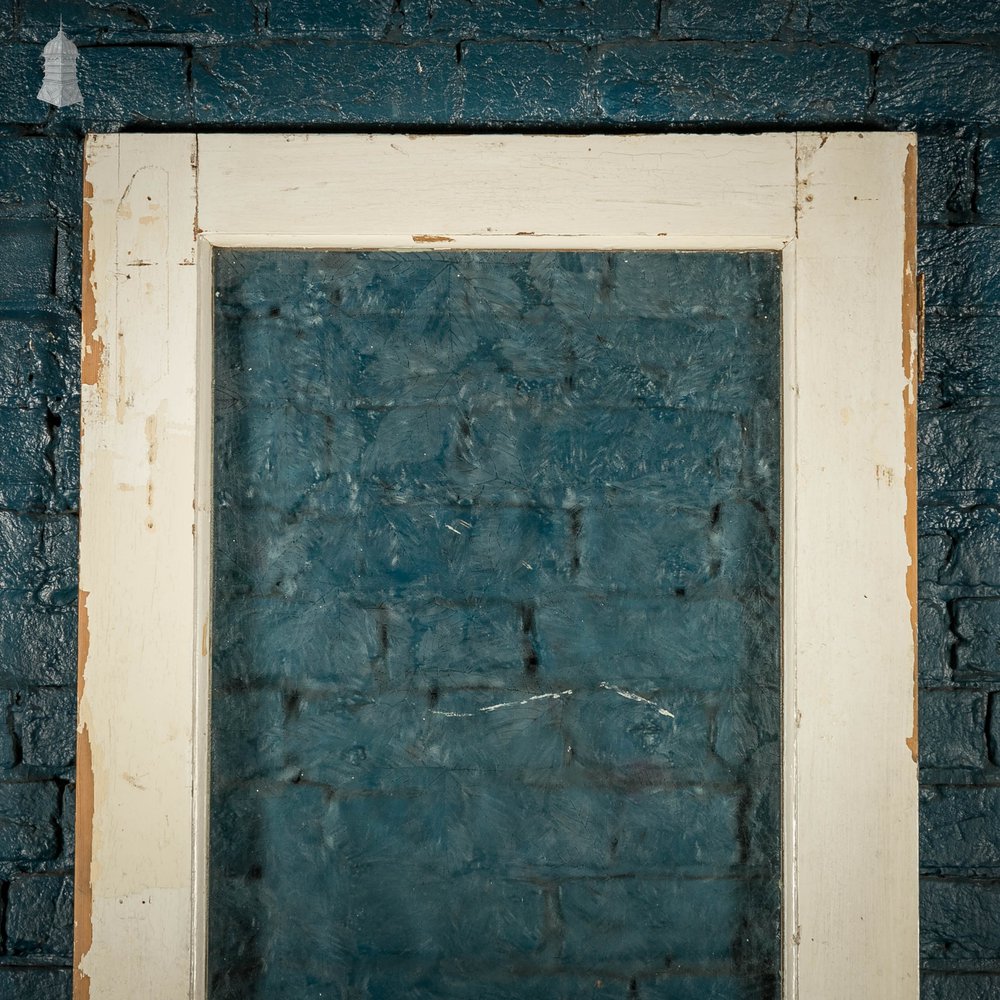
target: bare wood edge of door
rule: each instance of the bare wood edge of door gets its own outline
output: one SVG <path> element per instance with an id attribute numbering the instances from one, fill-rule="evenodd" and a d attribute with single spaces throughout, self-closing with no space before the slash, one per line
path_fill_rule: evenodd
<path id="1" fill-rule="evenodd" d="M 915 137 L 910 136 L 904 175 L 904 209 L 906 228 L 902 298 L 905 466 L 905 533 L 910 559 L 906 574 L 906 591 L 909 601 L 911 634 L 915 639 L 916 609 L 913 599 L 916 577 L 915 542 L 916 513 L 915 428 L 915 298 L 913 290 L 915 267 Z M 78 729 L 78 830 L 77 839 L 74 980 L 74 997 L 90 998 L 90 980 L 83 970 L 83 961 L 93 945 L 93 900 L 91 871 L 94 843 L 94 774 L 89 731 L 86 719 L 82 717 Z M 107 347 L 97 336 L 98 321 L 95 311 L 94 280 L 97 245 L 94 238 L 91 205 L 93 187 L 85 169 L 84 241 L 83 356 L 82 360 L 84 392 L 89 385 L 96 391 L 115 391 L 106 381 L 105 354 Z M 775 234 L 781 226 L 776 225 L 770 234 L 756 237 L 736 234 L 722 246 L 717 236 L 699 241 L 695 235 L 659 232 L 655 241 L 650 234 L 638 235 L 635 241 L 620 238 L 621 247 L 652 249 L 739 249 L 746 248 L 775 249 L 785 244 L 785 261 L 794 261 L 794 239 L 783 240 Z M 206 233 L 202 248 L 210 253 L 209 244 L 247 246 L 261 245 L 304 246 L 343 245 L 343 237 L 324 237 L 315 233 L 299 238 L 293 232 L 282 235 L 259 233 L 259 227 L 243 225 L 229 227 L 232 231 Z M 80 673 L 78 683 L 80 702 L 84 703 L 90 645 L 89 593 L 80 589 Z M 204 988 L 204 970 L 197 961 L 201 920 L 195 907 L 190 912 L 193 919 L 191 936 L 192 962 L 188 995 L 200 997 Z M 117 150 L 119 142 L 136 143 L 158 137 L 134 134 L 126 136 L 88 136 L 87 150 L 94 150 L 95 156 L 106 155 L 110 148 Z M 433 228 L 442 238 L 435 238 L 434 246 L 476 245 L 476 234 L 448 236 L 448 229 L 442 226 Z M 784 966 L 786 974 L 791 973 L 797 960 L 798 932 L 784 934 Z M 536 237 L 534 233 L 519 231 L 515 234 L 519 245 L 550 246 L 561 237 Z M 916 760 L 916 680 L 913 676 L 913 733 L 906 741 L 908 753 Z M 789 816 L 787 823 L 783 818 L 783 838 L 788 838 L 789 846 L 794 843 L 795 829 L 794 816 Z M 820 148 L 837 133 L 821 136 L 804 133 L 796 137 L 796 146 L 801 139 L 815 139 Z M 788 294 L 783 287 L 783 310 L 794 298 L 794 283 L 790 281 Z M 199 231 L 197 207 L 190 225 L 192 245 Z M 504 236 L 479 233 L 478 240 L 503 243 Z M 208 137 L 213 140 L 253 141 L 254 136 L 243 135 L 236 137 Z M 598 248 L 593 237 L 578 236 L 570 239 Z M 192 883 L 197 885 L 198 860 L 192 858 Z M 803 209 L 800 190 L 794 200 L 796 214 Z M 208 647 L 196 636 L 193 644 L 202 646 L 201 654 L 207 657 Z M 531 137 L 499 137 L 501 144 Z M 417 235 L 408 238 L 412 244 L 427 245 Z M 200 632 L 206 627 L 199 614 L 195 631 Z M 795 988 L 790 981 L 784 991 L 787 996 Z M 774 138 L 788 144 L 788 134 Z M 302 141 L 308 137 L 284 137 L 291 141 Z M 197 143 L 195 136 L 184 136 L 187 141 Z M 793 851 L 787 851 L 794 871 Z M 204 269 L 199 266 L 200 280 L 204 281 Z M 710 142 L 721 137 L 686 137 L 703 138 Z M 197 151 L 191 166 L 197 168 Z M 81 524 L 85 521 L 81 499 Z M 203 517 L 204 512 L 197 512 L 195 520 Z M 202 302 L 202 325 L 206 308 Z M 196 733 L 199 725 L 196 717 L 194 723 Z M 267 136 L 272 142 L 280 137 Z M 206 313 L 212 314 L 209 302 Z M 913 779 L 915 800 L 915 768 Z M 381 236 L 378 245 L 385 245 Z M 783 780 L 788 778 L 783 768 Z M 793 734 L 792 746 L 797 745 Z M 388 139 L 401 137 L 373 137 Z"/>

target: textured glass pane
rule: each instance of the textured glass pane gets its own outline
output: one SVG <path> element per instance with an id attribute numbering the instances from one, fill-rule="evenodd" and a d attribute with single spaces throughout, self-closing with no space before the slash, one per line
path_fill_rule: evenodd
<path id="1" fill-rule="evenodd" d="M 224 252 L 216 260 L 215 517 L 209 960 L 211 999 L 510 1000 L 599 997 L 742 1000 L 779 996 L 779 261 L 774 253 Z"/>

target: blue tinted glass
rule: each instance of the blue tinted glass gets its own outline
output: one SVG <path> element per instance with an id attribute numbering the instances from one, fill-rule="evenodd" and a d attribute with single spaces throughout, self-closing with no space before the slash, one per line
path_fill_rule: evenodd
<path id="1" fill-rule="evenodd" d="M 209 971 L 211 1000 L 331 997 L 355 1000 L 513 1000 L 602 997 L 689 1000 L 777 998 L 779 963 L 779 460 L 780 270 L 774 253 L 222 252 L 216 256 L 215 513 Z"/>

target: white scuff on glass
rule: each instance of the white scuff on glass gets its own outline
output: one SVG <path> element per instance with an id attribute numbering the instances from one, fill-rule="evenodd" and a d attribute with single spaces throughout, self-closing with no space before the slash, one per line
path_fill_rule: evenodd
<path id="1" fill-rule="evenodd" d="M 78 84 L 76 67 L 79 50 L 65 34 L 60 19 L 60 29 L 56 36 L 46 44 L 43 51 L 44 67 L 43 82 L 36 99 L 57 107 L 63 107 L 84 103 Z"/>
<path id="2" fill-rule="evenodd" d="M 438 710 L 431 710 L 431 714 L 454 718 L 469 718 L 481 713 L 487 713 L 506 708 L 523 706 L 536 701 L 550 699 L 557 699 L 573 695 L 572 689 L 559 692 L 550 692 L 532 696 L 524 700 L 500 703 L 482 707 L 474 712 L 453 712 Z"/>
<path id="3" fill-rule="evenodd" d="M 598 684 L 600 688 L 611 691 L 623 698 L 641 703 L 649 706 L 655 708 L 660 715 L 671 718 L 676 718 L 675 714 L 664 708 L 660 707 L 657 703 L 645 697 L 603 681 Z"/>

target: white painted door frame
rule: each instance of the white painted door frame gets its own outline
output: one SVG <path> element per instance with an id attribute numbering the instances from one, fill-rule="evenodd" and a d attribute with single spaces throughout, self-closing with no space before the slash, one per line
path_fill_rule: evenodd
<path id="1" fill-rule="evenodd" d="M 772 250 L 782 253 L 783 982 L 785 1000 L 914 1000 L 918 997 L 915 613 L 915 138 L 912 134 L 856 133 L 713 136 L 91 135 L 85 153 L 79 713 L 75 987 L 76 1000 L 196 1000 L 204 996 L 204 970 L 210 605 L 212 248 L 216 246 L 411 249 Z"/>

